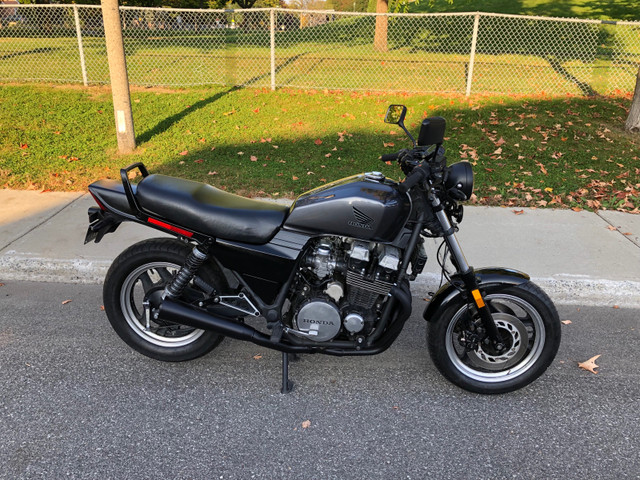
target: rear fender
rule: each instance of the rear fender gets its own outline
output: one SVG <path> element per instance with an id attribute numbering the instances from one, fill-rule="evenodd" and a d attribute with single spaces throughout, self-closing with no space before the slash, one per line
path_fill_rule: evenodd
<path id="1" fill-rule="evenodd" d="M 478 286 L 483 296 L 487 294 L 495 293 L 517 285 L 523 284 L 530 281 L 530 277 L 525 273 L 511 269 L 496 267 L 482 268 L 475 270 Z M 454 302 L 461 300 L 463 295 L 460 290 L 449 282 L 442 286 L 434 295 L 425 309 L 423 314 L 423 318 L 430 322 L 438 321 L 439 317 L 438 313 L 445 309 Z"/>
<path id="2" fill-rule="evenodd" d="M 131 209 L 122 183 L 113 180 L 103 179 L 93 183 L 88 187 L 89 191 L 103 211 L 107 210 L 120 216 L 124 219 L 135 220 L 136 218 L 135 212 Z M 135 192 L 135 186 L 133 188 Z"/>

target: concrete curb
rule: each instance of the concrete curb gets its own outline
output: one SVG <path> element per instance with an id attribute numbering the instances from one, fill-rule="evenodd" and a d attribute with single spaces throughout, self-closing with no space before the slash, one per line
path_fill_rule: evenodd
<path id="1" fill-rule="evenodd" d="M 4 272 L 2 276 L 3 281 L 30 281 L 81 284 L 102 284 L 112 261 L 103 260 L 89 261 L 84 259 L 68 260 L 56 260 L 18 255 L 9 250 L 0 259 L 0 271 Z M 627 308 L 640 308 L 640 282 L 626 281 L 618 281 L 590 278 L 549 278 L 531 277 L 533 281 L 549 295 L 555 303 L 563 305 L 604 306 Z M 441 283 L 441 277 L 439 273 L 428 272 L 420 275 L 411 285 L 413 295 L 426 298 L 438 289 Z"/>

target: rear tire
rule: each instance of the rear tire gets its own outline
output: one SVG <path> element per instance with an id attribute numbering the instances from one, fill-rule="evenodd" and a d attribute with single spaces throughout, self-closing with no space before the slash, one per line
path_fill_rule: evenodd
<path id="1" fill-rule="evenodd" d="M 552 362 L 558 350 L 561 336 L 560 323 L 557 311 L 552 301 L 537 285 L 530 282 L 524 284 L 494 291 L 490 289 L 483 295 L 507 347 L 506 351 L 498 353 L 492 352 L 490 347 L 481 344 L 474 350 L 466 350 L 460 339 L 470 335 L 466 327 L 470 318 L 467 305 L 461 297 L 454 301 L 428 325 L 427 338 L 431 358 L 441 373 L 453 383 L 469 391 L 485 394 L 507 393 L 522 388 L 538 378 Z"/>
<path id="2" fill-rule="evenodd" d="M 163 290 L 184 263 L 193 246 L 173 239 L 153 239 L 140 242 L 128 248 L 115 259 L 106 276 L 103 291 L 104 306 L 108 319 L 116 333 L 133 349 L 146 356 L 163 361 L 177 362 L 191 360 L 207 354 L 217 346 L 225 337 L 216 333 L 154 319 L 151 314 L 147 329 L 147 320 L 142 302 L 150 292 Z M 228 289 L 224 276 L 213 262 L 208 261 L 199 268 L 197 276 L 220 293 Z M 180 300 L 192 302 L 207 299 L 206 294 L 191 281 Z"/>

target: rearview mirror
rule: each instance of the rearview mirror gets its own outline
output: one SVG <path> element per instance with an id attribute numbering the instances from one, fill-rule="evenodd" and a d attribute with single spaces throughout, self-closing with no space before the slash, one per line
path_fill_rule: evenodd
<path id="1" fill-rule="evenodd" d="M 444 140 L 444 136 L 446 128 L 446 120 L 442 117 L 437 116 L 435 117 L 431 117 L 424 119 L 421 125 L 418 141 L 419 146 L 442 144 Z"/>
<path id="2" fill-rule="evenodd" d="M 385 123 L 402 125 L 406 114 L 407 110 L 406 106 L 402 105 L 389 105 L 388 109 L 384 119 Z"/>

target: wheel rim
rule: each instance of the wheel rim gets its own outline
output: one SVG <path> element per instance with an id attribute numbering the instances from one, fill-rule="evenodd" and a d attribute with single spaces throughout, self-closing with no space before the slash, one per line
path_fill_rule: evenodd
<path id="1" fill-rule="evenodd" d="M 147 329 L 143 303 L 145 296 L 151 291 L 164 287 L 180 267 L 170 262 L 152 262 L 139 267 L 129 274 L 125 280 L 120 292 L 120 305 L 125 318 L 128 324 L 135 333 L 144 340 L 161 347 L 174 348 L 182 347 L 195 341 L 204 334 L 204 330 L 188 327 L 159 320 L 154 320 L 153 315 L 150 316 L 149 330 Z"/>
<path id="2" fill-rule="evenodd" d="M 480 346 L 474 351 L 467 352 L 457 339 L 460 325 L 468 314 L 467 305 L 460 308 L 449 323 L 446 335 L 446 353 L 456 369 L 471 379 L 487 383 L 505 382 L 520 376 L 530 369 L 538 360 L 544 347 L 545 329 L 541 315 L 530 303 L 521 298 L 504 294 L 494 294 L 485 296 L 485 302 L 491 310 L 500 334 L 507 343 L 507 350 L 498 354 L 486 351 Z"/>

